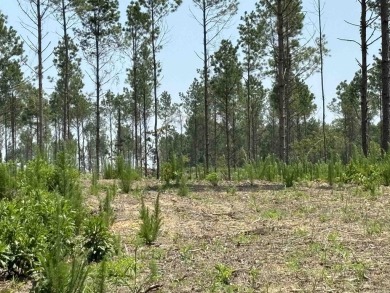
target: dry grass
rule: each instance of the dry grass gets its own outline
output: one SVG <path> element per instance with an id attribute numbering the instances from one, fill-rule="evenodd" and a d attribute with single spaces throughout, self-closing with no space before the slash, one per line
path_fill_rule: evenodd
<path id="1" fill-rule="evenodd" d="M 162 213 L 164 217 L 162 233 L 153 247 L 141 247 L 143 261 L 156 260 L 159 271 L 160 292 L 368 292 L 390 292 L 390 252 L 389 225 L 390 221 L 388 188 L 384 190 L 374 198 L 357 187 L 347 187 L 331 189 L 319 184 L 284 189 L 277 185 L 261 182 L 253 187 L 244 184 L 225 186 L 214 188 L 205 184 L 193 183 L 189 197 L 178 197 L 175 189 L 165 191 L 160 198 Z M 120 194 L 115 200 L 117 219 L 112 229 L 120 234 L 130 256 L 134 253 L 134 237 L 138 230 L 139 222 L 138 218 L 139 200 L 136 196 Z M 150 206 L 157 195 L 157 191 L 144 191 L 146 201 Z M 225 283 L 221 281 L 221 273 L 215 267 L 221 263 L 224 271 L 231 271 Z"/>
<path id="2" fill-rule="evenodd" d="M 144 264 L 139 271 L 148 272 L 146 264 L 153 262 L 157 264 L 158 276 L 137 292 L 376 292 L 390 292 L 390 197 L 388 188 L 382 188 L 375 197 L 357 187 L 351 186 L 330 188 L 325 184 L 313 183 L 303 184 L 287 189 L 275 184 L 257 181 L 255 186 L 243 183 L 236 185 L 232 183 L 214 187 L 203 182 L 190 182 L 190 194 L 186 197 L 179 197 L 175 188 L 162 191 L 160 202 L 163 219 L 163 228 L 155 244 L 149 247 L 137 245 L 136 237 L 139 227 L 140 195 L 144 195 L 146 204 L 151 207 L 156 197 L 159 183 L 155 181 L 139 182 L 132 194 L 118 194 L 113 202 L 116 218 L 112 230 L 120 235 L 125 254 L 120 257 L 134 257 L 136 249 L 139 263 Z M 136 292 L 129 275 L 129 286 L 115 285 L 109 292 Z M 95 195 L 87 195 L 87 205 L 92 209 L 97 209 L 98 201 Z M 140 272 L 136 286 L 143 287 Z M 112 181 L 101 181 L 100 185 L 110 185 Z"/>

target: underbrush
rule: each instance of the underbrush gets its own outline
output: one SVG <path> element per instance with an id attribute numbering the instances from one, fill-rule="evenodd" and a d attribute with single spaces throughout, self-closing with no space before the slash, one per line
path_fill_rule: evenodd
<path id="1" fill-rule="evenodd" d="M 105 220 L 105 211 L 101 211 L 96 215 L 92 215 L 83 207 L 83 199 L 79 179 L 79 174 L 74 165 L 71 156 L 64 153 L 58 156 L 53 165 L 41 158 L 37 158 L 29 162 L 24 170 L 16 170 L 12 165 L 0 164 L 0 179 L 3 183 L 1 192 L 2 196 L 0 202 L 0 277 L 8 279 L 31 279 L 33 284 L 33 292 L 81 292 L 88 272 L 88 263 L 100 261 L 106 257 L 115 253 L 114 244 L 114 237 L 109 231 L 109 223 Z"/>

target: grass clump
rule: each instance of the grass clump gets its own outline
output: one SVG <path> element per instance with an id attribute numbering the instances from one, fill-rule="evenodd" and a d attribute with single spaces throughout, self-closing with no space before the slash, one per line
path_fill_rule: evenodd
<path id="1" fill-rule="evenodd" d="M 215 172 L 211 172 L 213 173 L 209 173 L 206 177 L 206 180 L 212 184 L 212 186 L 217 186 L 219 181 L 219 177 L 217 173 Z"/>
<path id="2" fill-rule="evenodd" d="M 154 243 L 160 231 L 162 224 L 162 220 L 159 199 L 160 194 L 158 194 L 155 203 L 153 212 L 150 212 L 149 208 L 145 205 L 143 196 L 141 199 L 140 218 L 142 222 L 140 228 L 140 230 L 138 234 L 143 241 L 146 245 L 150 245 Z"/>
<path id="3" fill-rule="evenodd" d="M 231 281 L 231 280 L 234 270 L 230 267 L 224 264 L 217 264 L 216 266 L 215 264 L 216 274 L 216 279 L 217 283 L 224 285 L 229 285 Z"/>
<path id="4" fill-rule="evenodd" d="M 184 197 L 188 195 L 189 193 L 189 189 L 187 183 L 187 179 L 185 175 L 181 175 L 183 176 L 181 177 L 178 191 L 178 195 Z"/>
<path id="5" fill-rule="evenodd" d="M 134 181 L 139 179 L 139 175 L 136 170 L 132 168 L 129 164 L 126 164 L 123 158 L 119 156 L 117 159 L 117 174 L 120 181 L 120 187 L 123 193 L 129 193 L 131 189 L 132 185 Z"/>

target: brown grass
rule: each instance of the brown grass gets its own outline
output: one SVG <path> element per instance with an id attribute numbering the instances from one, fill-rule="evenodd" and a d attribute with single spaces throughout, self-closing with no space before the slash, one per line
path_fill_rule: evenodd
<path id="1" fill-rule="evenodd" d="M 390 292 L 390 252 L 389 225 L 390 221 L 388 189 L 384 189 L 375 198 L 357 187 L 331 188 L 319 184 L 282 189 L 277 185 L 257 181 L 255 188 L 245 184 L 224 186 L 216 188 L 203 184 L 193 184 L 189 197 L 178 197 L 175 189 L 166 190 L 160 197 L 162 213 L 164 217 L 162 232 L 154 247 L 141 247 L 143 261 L 155 260 L 158 264 L 160 292 L 364 292 Z M 139 227 L 138 212 L 140 201 L 135 196 L 121 194 L 115 200 L 117 219 L 112 229 L 121 236 L 129 254 L 134 254 L 134 239 Z M 219 263 L 232 270 L 228 284 L 221 284 L 216 267 Z M 157 191 L 145 191 L 146 202 L 151 206 L 157 195 Z"/>
<path id="2" fill-rule="evenodd" d="M 125 256 L 134 257 L 136 249 L 140 267 L 137 286 L 141 288 L 138 292 L 376 292 L 390 292 L 390 197 L 388 188 L 382 188 L 375 197 L 355 186 L 329 188 L 326 184 L 313 183 L 303 184 L 287 189 L 279 185 L 259 181 L 253 187 L 245 183 L 225 183 L 221 186 L 215 187 L 203 182 L 190 182 L 190 194 L 186 197 L 178 197 L 175 187 L 161 192 L 160 202 L 163 219 L 162 231 L 155 244 L 149 247 L 136 245 L 139 226 L 140 193 L 144 195 L 146 204 L 152 208 L 156 197 L 159 183 L 151 180 L 138 183 L 137 191 L 130 194 L 118 194 L 113 202 L 116 219 L 112 227 L 113 232 L 120 235 Z M 143 284 L 141 279 L 148 273 L 147 265 L 154 261 L 159 269 L 157 278 Z M 134 292 L 133 279 L 129 276 L 129 286 L 113 284 L 109 292 Z M 98 201 L 94 195 L 90 195 L 87 188 L 87 206 L 92 210 L 97 208 Z M 218 272 L 217 265 L 228 271 L 226 282 L 221 281 L 223 272 Z M 112 184 L 112 181 L 101 181 L 103 185 Z"/>

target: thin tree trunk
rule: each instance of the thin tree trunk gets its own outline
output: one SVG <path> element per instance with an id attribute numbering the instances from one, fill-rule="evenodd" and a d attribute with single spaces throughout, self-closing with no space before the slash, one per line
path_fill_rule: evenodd
<path id="1" fill-rule="evenodd" d="M 134 115 L 134 119 L 135 125 L 134 123 L 135 135 L 135 143 L 136 167 L 140 166 L 139 165 L 139 156 L 138 143 L 139 145 L 138 137 L 137 133 L 138 133 L 138 100 L 137 68 L 137 37 L 136 32 L 135 34 L 133 30 L 132 52 L 133 56 L 133 85 Z"/>
<path id="2" fill-rule="evenodd" d="M 119 106 L 118 108 L 118 118 L 117 135 L 117 152 L 118 154 L 123 156 L 122 143 L 122 135 L 121 122 L 122 124 L 121 110 Z"/>
<path id="3" fill-rule="evenodd" d="M 62 5 L 61 9 L 62 9 L 63 31 L 64 38 L 65 54 L 65 61 L 64 68 L 65 72 L 64 77 L 64 85 L 63 116 L 63 140 L 66 141 L 69 136 L 70 129 L 69 126 L 69 118 L 70 120 L 69 113 L 69 42 L 68 37 L 67 28 L 66 9 L 65 0 L 60 1 Z"/>
<path id="4" fill-rule="evenodd" d="M 81 141 L 80 132 L 80 120 L 77 114 L 76 121 L 77 136 L 77 140 L 78 156 L 78 168 L 80 172 L 81 170 L 81 144 L 80 139 Z"/>
<path id="5" fill-rule="evenodd" d="M 100 42 L 99 38 L 100 30 L 99 24 L 97 24 L 97 32 L 95 36 L 95 40 L 96 62 L 96 173 L 97 179 L 99 179 L 100 165 L 100 52 L 99 48 Z"/>
<path id="6" fill-rule="evenodd" d="M 207 40 L 207 25 L 206 4 L 207 6 L 206 0 L 203 0 L 202 6 L 204 11 L 202 11 L 203 15 L 203 43 L 204 65 L 203 71 L 204 77 L 204 109 L 205 119 L 204 123 L 205 127 L 205 167 L 206 175 L 209 171 L 209 130 L 208 126 L 209 118 L 209 105 L 208 82 L 208 63 Z"/>
<path id="7" fill-rule="evenodd" d="M 41 5 L 41 1 L 37 0 L 36 4 L 37 10 L 37 35 L 38 45 L 37 49 L 38 61 L 38 105 L 39 109 L 38 130 L 38 141 L 39 151 L 43 154 L 43 61 L 42 57 L 43 53 L 42 42 L 43 37 L 42 34 L 42 24 Z"/>
<path id="8" fill-rule="evenodd" d="M 247 148 L 248 158 L 250 162 L 253 158 L 251 144 L 251 108 L 250 110 L 251 102 L 250 83 L 250 61 L 248 57 L 247 72 L 247 141 L 248 139 L 247 145 L 248 143 Z M 250 51 L 249 44 L 248 47 L 248 55 L 250 55 L 249 49 Z"/>
<path id="9" fill-rule="evenodd" d="M 277 78 L 278 101 L 279 131 L 279 159 L 286 162 L 286 128 L 285 99 L 285 91 L 284 68 L 284 36 L 284 28 L 283 13 L 282 0 L 277 0 L 277 25 L 278 43 Z"/>
<path id="10" fill-rule="evenodd" d="M 326 135 L 325 128 L 326 110 L 325 103 L 324 82 L 324 72 L 323 51 L 323 42 L 322 29 L 321 4 L 321 0 L 318 0 L 318 12 L 319 28 L 319 32 L 320 36 L 319 39 L 320 45 L 319 43 L 320 49 L 320 67 L 321 85 L 322 107 L 322 121 L 323 143 L 323 147 L 324 157 L 325 163 L 327 160 L 327 154 Z"/>
<path id="11" fill-rule="evenodd" d="M 388 4 L 387 0 L 381 0 L 381 21 L 382 43 L 382 112 L 383 110 L 382 119 L 382 140 L 381 145 L 382 151 L 387 153 L 389 147 L 390 135 L 389 121 L 390 111 L 390 99 L 389 84 L 390 80 L 389 71 L 389 33 Z"/>
<path id="12" fill-rule="evenodd" d="M 368 112 L 367 89 L 367 38 L 366 34 L 367 28 L 366 14 L 367 10 L 366 0 L 361 0 L 361 21 L 360 25 L 361 39 L 361 47 L 362 59 L 361 68 L 362 72 L 361 89 L 361 124 L 362 146 L 363 153 L 367 158 L 369 149 L 368 142 Z"/>
<path id="13" fill-rule="evenodd" d="M 113 164 L 113 145 L 112 128 L 112 113 L 110 109 L 109 118 L 109 129 L 110 135 L 109 133 L 110 137 L 110 163 Z"/>
<path id="14" fill-rule="evenodd" d="M 152 47 L 153 69 L 153 82 L 154 104 L 154 115 L 155 120 L 154 125 L 155 146 L 155 150 L 156 172 L 156 178 L 159 179 L 160 175 L 160 167 L 158 147 L 158 102 L 157 89 L 158 83 L 157 76 L 157 72 L 156 49 L 156 43 L 155 45 L 156 39 L 155 22 L 154 15 L 155 11 L 154 10 L 154 6 L 152 6 L 151 10 L 152 14 L 151 14 L 152 36 Z M 152 0 L 152 4 L 154 3 Z"/>
<path id="15" fill-rule="evenodd" d="M 214 108 L 213 106 L 214 114 L 214 172 L 217 172 L 217 111 L 216 104 L 214 101 Z"/>
<path id="16" fill-rule="evenodd" d="M 226 94 L 225 99 L 225 114 L 226 114 L 225 118 L 225 122 L 226 140 L 226 146 L 227 156 L 226 161 L 227 159 L 228 176 L 228 180 L 230 181 L 231 179 L 231 175 L 230 156 L 230 146 L 229 127 L 229 116 L 228 97 Z"/>
<path id="17" fill-rule="evenodd" d="M 9 160 L 8 159 L 8 140 L 7 136 L 8 136 L 7 126 L 6 115 L 4 115 L 4 138 L 5 154 L 5 161 Z"/>
<path id="18" fill-rule="evenodd" d="M 143 97 L 143 115 L 144 133 L 144 169 L 145 177 L 147 177 L 147 127 L 146 108 L 146 93 L 144 88 Z"/>
<path id="19" fill-rule="evenodd" d="M 11 94 L 11 136 L 12 150 L 11 159 L 14 160 L 15 160 L 15 156 L 16 138 L 16 132 L 15 113 L 16 112 L 15 105 L 15 96 L 13 91 Z"/>

